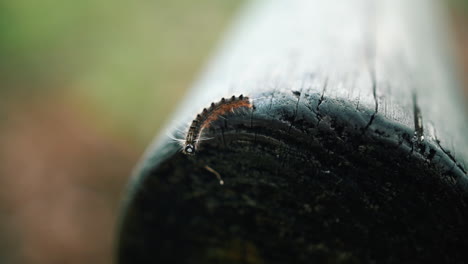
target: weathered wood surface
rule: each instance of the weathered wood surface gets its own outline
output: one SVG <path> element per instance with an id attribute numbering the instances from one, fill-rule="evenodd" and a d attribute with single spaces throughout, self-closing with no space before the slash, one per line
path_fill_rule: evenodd
<path id="1" fill-rule="evenodd" d="M 266 263 L 361 262 L 398 263 L 412 261 L 439 261 L 457 263 L 467 258 L 468 209 L 467 198 L 468 123 L 449 50 L 443 15 L 436 1 L 372 0 L 310 1 L 255 1 L 245 9 L 201 79 L 192 90 L 174 117 L 176 125 L 169 126 L 168 132 L 183 139 L 185 131 L 179 124 L 188 123 L 204 108 L 224 97 L 243 94 L 254 98 L 255 109 L 235 112 L 218 119 L 207 129 L 196 155 L 189 157 L 180 152 L 180 145 L 163 133 L 149 150 L 133 178 L 123 214 L 118 252 L 120 263 L 151 263 L 155 262 L 194 263 Z M 215 175 L 204 167 L 211 167 L 222 176 L 226 185 L 220 186 Z"/>

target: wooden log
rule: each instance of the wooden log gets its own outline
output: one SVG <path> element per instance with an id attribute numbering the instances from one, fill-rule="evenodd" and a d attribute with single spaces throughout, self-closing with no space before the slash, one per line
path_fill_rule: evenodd
<path id="1" fill-rule="evenodd" d="M 170 124 L 168 132 L 182 141 L 182 145 L 163 133 L 149 149 L 131 182 L 123 210 L 117 252 L 119 263 L 308 263 L 313 262 L 376 263 L 429 262 L 460 263 L 467 259 L 468 209 L 468 187 L 466 163 L 468 159 L 467 119 L 449 49 L 449 42 L 442 10 L 435 1 L 417 0 L 344 0 L 334 1 L 317 0 L 255 1 L 246 7 L 201 79 L 194 87 L 172 119 L 191 125 L 193 119 L 210 121 L 194 122 L 200 140 L 192 156 L 182 151 L 188 129 Z M 207 110 L 208 118 L 197 118 L 213 101 L 218 108 L 222 97 L 248 95 L 253 106 L 232 107 L 224 111 Z"/>

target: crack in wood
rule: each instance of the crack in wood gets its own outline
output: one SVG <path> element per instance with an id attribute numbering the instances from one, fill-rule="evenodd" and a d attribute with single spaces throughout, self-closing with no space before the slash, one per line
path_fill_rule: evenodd
<path id="1" fill-rule="evenodd" d="M 366 48 L 365 53 L 366 51 L 367 65 L 369 74 L 371 79 L 372 87 L 372 92 L 375 104 L 374 112 L 371 116 L 369 121 L 363 129 L 362 135 L 367 131 L 374 121 L 375 117 L 379 110 L 379 107 L 377 95 L 377 87 L 376 64 L 376 60 L 377 38 L 377 31 L 376 27 L 377 23 L 377 14 L 376 16 L 377 8 L 375 1 L 370 1 L 368 8 L 370 9 L 367 26 L 369 31 Z"/>
<path id="2" fill-rule="evenodd" d="M 377 95 L 377 84 L 376 77 L 375 66 L 372 66 L 372 68 L 369 64 L 369 73 L 371 78 L 372 86 L 372 90 L 375 106 L 374 112 L 371 116 L 369 121 L 363 129 L 362 135 L 363 134 L 369 129 L 369 128 L 372 124 L 379 110 L 379 107 Z"/>
<path id="3" fill-rule="evenodd" d="M 444 153 L 454 162 L 455 166 L 457 166 L 466 176 L 467 172 L 463 166 L 457 162 L 455 158 L 451 153 L 451 152 L 447 150 L 441 146 L 441 141 L 435 137 L 435 141 L 438 146 L 442 151 Z"/>
<path id="4" fill-rule="evenodd" d="M 326 91 L 328 84 L 328 77 L 326 77 L 322 89 L 321 97 L 319 98 L 318 103 L 316 109 L 316 113 L 317 122 L 316 126 L 318 126 L 319 125 L 321 120 L 322 120 L 322 115 L 320 113 L 320 106 L 323 102 L 325 99 L 324 100 L 324 95 Z"/>
<path id="5" fill-rule="evenodd" d="M 291 123 L 288 129 L 288 133 L 289 133 L 292 127 L 297 116 L 299 105 L 302 93 L 303 88 L 303 84 L 300 90 L 301 91 L 293 91 L 293 93 L 296 97 L 297 95 L 298 100 L 297 100 L 294 112 Z"/>
<path id="6" fill-rule="evenodd" d="M 413 92 L 412 98 L 413 104 L 414 128 L 414 133 L 415 139 L 414 141 L 419 144 L 421 144 L 424 140 L 424 132 L 422 114 L 419 106 L 417 100 L 417 96 L 416 92 Z"/>

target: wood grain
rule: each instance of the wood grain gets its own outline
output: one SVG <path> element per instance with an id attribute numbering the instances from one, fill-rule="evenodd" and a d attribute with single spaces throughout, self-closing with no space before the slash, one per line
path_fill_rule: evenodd
<path id="1" fill-rule="evenodd" d="M 468 244 L 464 236 L 468 231 L 468 185 L 466 165 L 468 147 L 466 113 L 450 52 L 443 11 L 436 1 L 371 0 L 311 1 L 255 1 L 246 7 L 205 72 L 173 118 L 188 123 L 200 110 L 223 97 L 244 94 L 253 99 L 254 108 L 237 113 L 230 113 L 212 123 L 203 136 L 211 139 L 201 142 L 196 155 L 189 157 L 180 153 L 180 146 L 163 135 L 155 141 L 136 172 L 127 197 L 122 223 L 119 259 L 122 263 L 159 261 L 185 263 L 307 263 L 311 261 L 357 263 L 368 262 L 391 263 L 432 261 L 458 263 L 467 257 L 463 250 Z M 170 125 L 167 131 L 182 139 L 186 130 Z M 217 178 L 220 174 L 225 184 L 220 187 Z M 215 171 L 205 170 L 207 165 Z"/>

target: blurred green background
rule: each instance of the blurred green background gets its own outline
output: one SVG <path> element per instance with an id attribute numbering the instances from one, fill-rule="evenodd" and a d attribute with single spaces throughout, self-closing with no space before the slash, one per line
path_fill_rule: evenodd
<path id="1" fill-rule="evenodd" d="M 133 1 L 87 0 L 76 1 L 64 0 L 1 0 L 0 5 L 0 253 L 0 263 L 111 263 L 116 216 L 120 197 L 131 170 L 151 139 L 162 125 L 197 75 L 232 16 L 243 1 L 237 0 L 137 0 Z M 468 0 L 454 0 L 445 3 L 450 6 L 459 49 L 460 62 L 468 67 Z"/>
<path id="2" fill-rule="evenodd" d="M 74 1 L 45 0 L 41 1 L 19 0 L 3 0 L 0 4 L 0 25 L 1 39 L 0 43 L 2 79 L 2 93 L 10 91 L 18 95 L 28 97 L 32 94 L 42 96 L 46 93 L 68 93 L 72 97 L 78 97 L 95 107 L 96 115 L 108 128 L 124 133 L 140 144 L 145 144 L 155 131 L 165 116 L 161 114 L 171 109 L 188 86 L 236 7 L 241 3 L 237 0 L 221 1 L 208 0 L 194 1 L 185 0 L 131 1 L 90 0 Z"/>
<path id="3" fill-rule="evenodd" d="M 68 0 L 1 0 L 0 5 L 0 253 L 0 263 L 111 263 L 116 216 L 121 195 L 132 169 L 144 150 L 191 84 L 242 0 L 159 0 L 155 1 L 89 0 L 72 1 Z"/>

